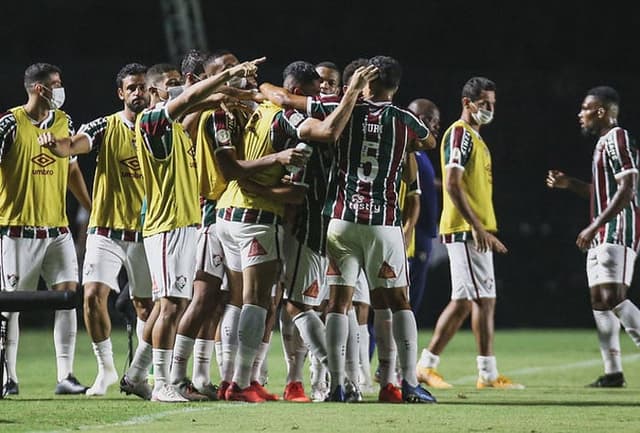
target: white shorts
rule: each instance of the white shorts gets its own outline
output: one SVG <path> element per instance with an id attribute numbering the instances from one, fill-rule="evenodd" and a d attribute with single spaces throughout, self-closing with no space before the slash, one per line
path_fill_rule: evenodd
<path id="1" fill-rule="evenodd" d="M 466 299 L 470 300 L 482 298 L 496 298 L 496 291 L 492 251 L 480 252 L 475 248 L 473 239 L 465 242 L 455 242 L 446 244 L 449 257 L 452 289 L 451 295 L 451 299 L 455 300 L 460 299 Z"/>
<path id="2" fill-rule="evenodd" d="M 191 299 L 193 290 L 193 281 L 195 273 L 195 249 L 198 234 L 196 227 L 183 227 L 161 233 L 144 238 L 144 244 L 152 280 L 152 297 L 154 301 L 166 297 L 171 297 Z"/>
<path id="3" fill-rule="evenodd" d="M 143 243 L 119 240 L 96 234 L 87 234 L 86 249 L 83 267 L 82 283 L 98 282 L 107 285 L 118 294 L 120 290 L 117 276 L 124 265 L 129 282 L 130 298 L 151 298 L 151 277 Z"/>
<path id="4" fill-rule="evenodd" d="M 224 252 L 224 258 L 226 266 L 233 271 L 240 272 L 251 266 L 280 259 L 282 248 L 282 227 L 277 224 L 248 223 L 229 221 L 220 218 L 216 219 L 216 231 Z"/>
<path id="5" fill-rule="evenodd" d="M 398 226 L 373 226 L 354 223 L 336 219 L 331 219 L 328 226 L 327 239 L 327 251 L 330 261 L 327 273 L 327 280 L 330 285 L 344 285 L 355 287 L 361 268 L 364 272 L 370 289 L 383 288 L 408 287 L 408 277 L 406 253 L 402 228 Z"/>
<path id="6" fill-rule="evenodd" d="M 306 305 L 311 306 L 316 306 L 320 305 L 327 295 L 328 286 L 324 282 L 327 264 L 327 260 L 319 254 L 306 246 L 299 243 L 297 239 L 291 235 L 285 235 L 285 248 L 288 253 L 285 258 L 284 275 L 285 273 L 285 290 L 283 296 L 286 299 Z"/>
<path id="7" fill-rule="evenodd" d="M 370 304 L 370 288 L 365 275 L 364 272 L 360 272 L 358 279 L 356 283 L 354 292 L 352 300 L 353 302 L 357 302 L 364 303 L 368 305 Z"/>
<path id="8" fill-rule="evenodd" d="M 38 239 L 13 237 L 4 235 L 0 236 L 0 250 L 2 279 L 0 283 L 0 289 L 8 291 L 36 291 L 38 287 L 38 280 L 41 275 L 49 289 L 54 285 L 65 282 L 78 282 L 78 263 L 72 233 L 68 232 L 55 237 Z"/>
<path id="9" fill-rule="evenodd" d="M 198 236 L 196 254 L 196 270 L 201 271 L 223 280 L 224 272 L 224 256 L 221 244 L 217 236 L 215 224 L 203 226 L 198 230 Z"/>
<path id="10" fill-rule="evenodd" d="M 630 248 L 620 245 L 605 243 L 588 250 L 586 268 L 589 288 L 597 285 L 611 283 L 623 284 L 628 287 L 631 283 L 633 275 L 636 253 Z"/>

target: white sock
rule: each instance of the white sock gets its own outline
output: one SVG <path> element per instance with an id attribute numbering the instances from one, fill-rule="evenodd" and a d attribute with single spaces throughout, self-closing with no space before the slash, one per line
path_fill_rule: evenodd
<path id="1" fill-rule="evenodd" d="M 192 382 L 196 388 L 200 389 L 206 385 L 211 383 L 210 374 L 211 364 L 211 360 L 215 344 L 214 340 L 201 339 L 197 338 L 194 345 L 193 352 L 193 369 Z"/>
<path id="2" fill-rule="evenodd" d="M 136 321 L 136 335 L 139 343 L 143 338 L 143 332 L 146 321 L 140 320 L 142 319 L 137 318 Z"/>
<path id="3" fill-rule="evenodd" d="M 154 373 L 154 391 L 159 390 L 164 385 L 168 383 L 170 376 L 170 369 L 173 353 L 173 349 L 160 349 L 152 348 L 152 354 Z"/>
<path id="4" fill-rule="evenodd" d="M 263 385 L 261 378 L 262 374 L 262 367 L 266 360 L 270 345 L 270 342 L 264 342 L 264 341 L 259 344 L 258 349 L 255 356 L 252 368 L 251 377 L 251 382 L 258 382 Z"/>
<path id="5" fill-rule="evenodd" d="M 256 379 L 260 384 L 265 385 L 268 380 L 268 351 L 270 346 L 271 336 L 273 334 L 270 334 L 268 342 L 266 342 L 267 346 L 264 356 L 260 360 L 260 364 L 253 364 L 257 369 L 256 371 L 258 375 Z"/>
<path id="6" fill-rule="evenodd" d="M 216 361 L 218 368 L 218 372 L 221 379 L 223 376 L 222 372 L 223 352 L 223 348 L 222 341 L 215 341 L 215 351 Z"/>
<path id="7" fill-rule="evenodd" d="M 251 304 L 245 304 L 241 311 L 238 326 L 238 346 L 233 377 L 233 381 L 242 389 L 247 388 L 250 384 L 253 365 L 261 343 L 264 333 L 267 310 L 263 307 Z"/>
<path id="8" fill-rule="evenodd" d="M 627 334 L 629 335 L 636 345 L 640 347 L 640 311 L 628 298 L 615 307 L 614 306 L 613 311 L 619 319 Z"/>
<path id="9" fill-rule="evenodd" d="M 609 374 L 622 372 L 621 352 L 619 335 L 620 333 L 620 321 L 616 315 L 610 310 L 593 310 L 593 314 L 599 340 L 600 350 L 604 365 L 604 370 L 605 374 Z"/>
<path id="10" fill-rule="evenodd" d="M 418 364 L 420 367 L 436 369 L 439 364 L 440 360 L 439 356 L 434 354 L 425 348 L 422 352 L 421 356 L 418 362 Z"/>
<path id="11" fill-rule="evenodd" d="M 140 340 L 130 366 L 125 375 L 133 382 L 137 383 L 147 379 L 149 368 L 152 364 L 152 345 L 142 340 Z"/>
<path id="12" fill-rule="evenodd" d="M 227 304 L 222 320 L 221 325 L 222 362 L 221 375 L 223 381 L 231 382 L 233 375 L 238 346 L 238 327 L 241 310 L 242 309 L 230 304 Z"/>
<path id="13" fill-rule="evenodd" d="M 333 313 L 328 313 L 326 317 L 326 336 L 328 360 L 328 367 L 331 378 L 331 383 L 330 388 L 332 391 L 339 385 L 344 385 L 345 373 L 345 366 L 346 348 L 348 333 L 348 319 L 345 314 Z"/>
<path id="14" fill-rule="evenodd" d="M 360 377 L 360 383 L 368 387 L 372 386 L 371 368 L 370 363 L 369 353 L 370 335 L 368 329 L 368 324 L 359 325 L 359 355 Z"/>
<path id="15" fill-rule="evenodd" d="M 57 369 L 57 377 L 58 383 L 68 377 L 67 376 L 73 372 L 73 367 L 77 327 L 77 322 L 76 309 L 68 310 L 56 310 L 54 322 L 54 344 L 56 353 Z"/>
<path id="16" fill-rule="evenodd" d="M 112 344 L 110 338 L 108 338 L 100 342 L 92 343 L 92 347 L 97 360 L 98 372 L 95 380 L 92 386 L 86 391 L 86 395 L 104 395 L 110 385 L 117 382 L 118 376 L 114 363 L 113 357 Z"/>
<path id="17" fill-rule="evenodd" d="M 296 369 L 295 363 L 296 361 L 296 352 L 295 331 L 296 327 L 288 312 L 287 313 L 286 308 L 282 308 L 280 312 L 280 331 L 284 357 L 287 371 L 287 375 L 286 384 L 291 381 L 292 370 Z"/>
<path id="18" fill-rule="evenodd" d="M 298 330 L 303 341 L 308 348 L 309 352 L 315 356 L 320 363 L 327 363 L 326 334 L 325 325 L 314 311 L 305 311 L 300 313 L 293 318 L 293 322 Z"/>
<path id="19" fill-rule="evenodd" d="M 170 369 L 170 383 L 175 384 L 179 383 L 187 377 L 187 366 L 190 355 L 191 356 L 195 342 L 195 339 L 181 334 L 177 334 L 175 339 L 173 351 L 172 363 Z"/>
<path id="20" fill-rule="evenodd" d="M 6 313 L 3 313 L 7 319 L 7 328 L 6 351 L 6 378 L 10 379 L 17 383 L 18 383 L 18 379 L 16 369 L 17 356 L 19 339 L 19 312 L 10 312 Z M 5 366 L 0 366 L 1 369 Z"/>
<path id="21" fill-rule="evenodd" d="M 397 352 L 396 344 L 392 332 L 392 313 L 390 309 L 374 309 L 374 327 L 379 365 L 380 379 L 380 385 L 383 387 L 390 383 L 395 384 L 395 371 Z"/>
<path id="22" fill-rule="evenodd" d="M 480 378 L 486 381 L 495 381 L 498 376 L 497 364 L 495 356 L 477 356 L 477 366 Z"/>
<path id="23" fill-rule="evenodd" d="M 303 371 L 306 358 L 308 351 L 308 347 L 303 340 L 298 328 L 298 323 L 294 324 L 293 320 L 284 320 L 281 314 L 281 332 L 283 344 L 283 349 L 285 353 L 285 359 L 287 366 L 287 376 L 286 383 L 299 382 L 303 382 Z M 287 313 L 286 317 L 290 317 Z M 295 316 L 300 316 L 301 313 Z"/>
<path id="24" fill-rule="evenodd" d="M 418 342 L 417 327 L 414 314 L 411 310 L 400 310 L 393 313 L 392 325 L 394 338 L 395 339 L 398 353 L 398 359 L 404 380 L 411 386 L 418 386 L 418 381 L 416 375 L 417 353 L 417 346 Z"/>
<path id="25" fill-rule="evenodd" d="M 355 310 L 353 307 L 347 311 L 348 327 L 348 333 L 346 349 L 345 364 L 345 374 L 348 379 L 355 384 L 358 385 L 359 371 L 359 327 Z"/>

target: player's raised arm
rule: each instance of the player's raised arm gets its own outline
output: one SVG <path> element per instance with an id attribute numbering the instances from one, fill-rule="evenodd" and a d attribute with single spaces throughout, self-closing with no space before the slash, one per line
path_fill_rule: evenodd
<path id="1" fill-rule="evenodd" d="M 177 97 L 167 102 L 167 112 L 172 119 L 177 119 L 189 110 L 193 106 L 201 102 L 232 78 L 237 77 L 248 77 L 256 74 L 258 65 L 267 59 L 263 57 L 257 59 L 239 64 L 216 74 L 188 87 Z"/>
<path id="2" fill-rule="evenodd" d="M 378 70 L 374 65 L 368 65 L 370 66 L 358 68 L 352 77 L 348 89 L 337 107 L 328 117 L 321 121 L 314 118 L 308 118 L 300 125 L 298 134 L 300 139 L 332 143 L 338 139 L 347 124 L 357 100 L 365 86 L 371 81 L 378 77 Z"/>

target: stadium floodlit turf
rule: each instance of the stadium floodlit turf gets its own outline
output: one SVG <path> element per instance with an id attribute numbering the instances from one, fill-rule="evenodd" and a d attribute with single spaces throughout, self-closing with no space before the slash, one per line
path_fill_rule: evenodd
<path id="1" fill-rule="evenodd" d="M 356 404 L 322 403 L 307 404 L 279 402 L 255 404 L 216 402 L 177 404 L 152 403 L 119 393 L 117 384 L 112 386 L 105 397 L 54 396 L 55 362 L 51 330 L 24 329 L 21 335 L 18 367 L 20 394 L 0 400 L 0 432 L 210 432 L 395 432 L 514 432 L 537 433 L 560 432 L 640 432 L 640 352 L 625 334 L 621 335 L 624 368 L 628 386 L 623 389 L 595 389 L 584 387 L 603 372 L 595 330 L 497 330 L 495 347 L 500 372 L 527 386 L 526 390 L 475 390 L 475 345 L 471 331 L 461 331 L 453 340 L 442 356 L 439 370 L 447 381 L 455 385 L 452 390 L 433 390 L 439 401 L 437 405 L 381 404 L 376 402 L 377 394 L 366 394 L 365 402 Z M 85 331 L 80 329 L 76 351 L 75 372 L 82 384 L 90 386 L 95 376 L 95 360 Z M 279 334 L 274 333 L 269 359 L 269 390 L 281 394 L 284 388 L 285 371 Z M 117 366 L 122 369 L 126 352 L 125 332 L 116 328 L 112 337 Z M 420 332 L 420 346 L 427 344 L 431 332 Z M 218 380 L 217 366 L 213 365 L 212 378 Z M 309 392 L 308 377 L 305 387 Z"/>

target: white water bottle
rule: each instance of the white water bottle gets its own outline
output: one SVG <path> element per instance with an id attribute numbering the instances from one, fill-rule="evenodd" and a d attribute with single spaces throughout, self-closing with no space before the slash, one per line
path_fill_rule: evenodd
<path id="1" fill-rule="evenodd" d="M 296 146 L 296 148 L 302 151 L 307 161 L 310 158 L 313 152 L 313 147 L 303 142 L 299 142 Z M 285 166 L 285 167 L 288 172 L 292 175 L 294 175 L 298 173 L 302 167 L 300 167 L 293 165 L 289 164 Z M 306 161 L 305 164 L 306 166 Z"/>

